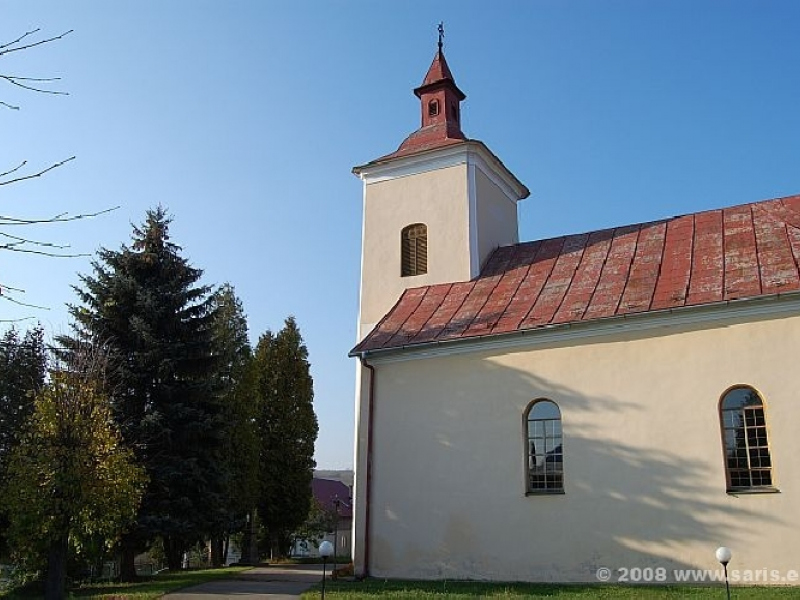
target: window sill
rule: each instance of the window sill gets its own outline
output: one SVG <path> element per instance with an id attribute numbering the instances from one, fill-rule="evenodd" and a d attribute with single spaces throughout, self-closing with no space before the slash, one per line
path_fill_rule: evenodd
<path id="1" fill-rule="evenodd" d="M 525 494 L 526 497 L 558 495 L 565 495 L 565 490 L 543 490 L 541 491 L 527 491 Z"/>
<path id="2" fill-rule="evenodd" d="M 726 490 L 726 494 L 734 496 L 744 495 L 765 494 L 769 494 L 780 493 L 780 490 L 778 488 L 769 486 L 770 487 L 764 486 L 766 487 L 748 488 L 734 488 Z"/>

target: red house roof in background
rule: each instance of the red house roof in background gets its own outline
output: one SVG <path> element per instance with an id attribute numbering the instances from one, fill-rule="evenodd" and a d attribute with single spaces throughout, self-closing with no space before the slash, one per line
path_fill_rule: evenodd
<path id="1" fill-rule="evenodd" d="M 327 509 L 331 510 L 335 510 L 336 506 L 336 500 L 340 500 L 338 512 L 339 516 L 344 518 L 348 517 L 352 517 L 352 505 L 351 492 L 349 487 L 340 481 L 326 479 L 312 478 L 312 491 L 313 497 Z"/>
<path id="2" fill-rule="evenodd" d="M 589 321 L 628 314 L 691 306 L 800 290 L 800 195 L 696 213 L 659 221 L 500 247 L 490 257 L 479 276 L 472 281 L 440 284 L 406 290 L 396 305 L 350 354 L 489 335 L 504 334 L 554 325 Z"/>

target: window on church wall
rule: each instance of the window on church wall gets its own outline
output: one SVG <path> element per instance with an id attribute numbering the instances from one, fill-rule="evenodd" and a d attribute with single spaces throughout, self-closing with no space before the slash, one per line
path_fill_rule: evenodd
<path id="1" fill-rule="evenodd" d="M 427 273 L 427 227 L 423 224 L 414 224 L 404 228 L 401 233 L 401 277 L 420 275 Z"/>
<path id="2" fill-rule="evenodd" d="M 769 446 L 764 401 L 753 388 L 746 386 L 734 387 L 725 393 L 720 402 L 720 414 L 724 448 L 726 473 L 728 491 L 774 491 L 772 461 Z"/>
<path id="3" fill-rule="evenodd" d="M 550 400 L 542 399 L 533 402 L 529 405 L 526 415 L 526 429 L 527 493 L 531 494 L 542 493 L 559 493 L 564 491 L 563 472 L 563 443 L 561 417 L 558 405 Z"/>
<path id="4" fill-rule="evenodd" d="M 429 117 L 434 117 L 439 115 L 439 101 L 435 99 L 428 102 L 428 111 Z"/>

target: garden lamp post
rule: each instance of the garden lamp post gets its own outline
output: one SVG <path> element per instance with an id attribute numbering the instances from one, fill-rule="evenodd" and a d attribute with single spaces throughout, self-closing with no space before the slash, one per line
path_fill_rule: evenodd
<path id="1" fill-rule="evenodd" d="M 722 546 L 716 549 L 716 557 L 718 561 L 722 564 L 724 569 L 727 598 L 729 600 L 730 600 L 730 590 L 729 586 L 727 566 L 730 561 L 732 557 L 732 553 L 730 549 L 724 546 Z"/>
<path id="2" fill-rule="evenodd" d="M 330 557 L 334 550 L 333 546 L 329 541 L 325 540 L 320 544 L 319 549 L 319 553 L 323 560 L 323 568 L 322 587 L 321 596 L 322 600 L 324 600 L 325 596 L 325 590 L 326 568 L 327 559 Z"/>
<path id="3" fill-rule="evenodd" d="M 332 501 L 335 509 L 334 543 L 333 564 L 332 569 L 336 570 L 336 549 L 338 545 L 338 532 L 340 509 L 341 501 L 337 494 Z"/>

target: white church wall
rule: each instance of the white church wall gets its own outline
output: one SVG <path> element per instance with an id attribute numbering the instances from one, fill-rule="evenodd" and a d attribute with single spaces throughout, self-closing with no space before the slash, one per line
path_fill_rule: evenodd
<path id="1" fill-rule="evenodd" d="M 477 275 L 493 251 L 498 247 L 518 243 L 518 232 L 517 209 L 516 201 L 506 195 L 503 191 L 481 168 L 473 167 L 475 181 L 473 186 L 477 199 L 475 210 L 476 222 L 472 228 L 477 239 L 477 245 L 475 271 L 472 276 Z"/>
<path id="2" fill-rule="evenodd" d="M 676 568 L 718 568 L 713 551 L 721 544 L 732 548 L 737 569 L 797 569 L 800 516 L 797 511 L 800 415 L 796 398 L 800 380 L 797 364 L 800 317 L 719 324 L 710 329 L 646 331 L 540 347 L 389 362 L 374 360 L 377 376 L 374 403 L 369 567 L 372 576 L 408 578 L 457 578 L 532 581 L 596 581 L 597 569 L 650 568 Z M 751 385 L 762 394 L 766 408 L 778 494 L 727 494 L 718 409 L 719 396 L 736 383 Z M 536 398 L 549 398 L 561 408 L 564 437 L 564 495 L 525 495 L 526 472 L 524 410 Z M 357 532 L 364 533 L 365 480 L 363 471 L 358 476 Z M 366 449 L 364 405 L 359 430 L 362 454 Z"/>
<path id="3" fill-rule="evenodd" d="M 366 335 L 392 307 L 406 288 L 451 281 L 468 280 L 470 276 L 469 251 L 469 225 L 466 164 L 462 163 L 426 172 L 365 184 L 364 223 L 364 236 L 362 248 L 362 279 L 359 339 Z M 403 228 L 416 222 L 427 225 L 428 247 L 428 274 L 400 278 L 400 235 Z"/>

